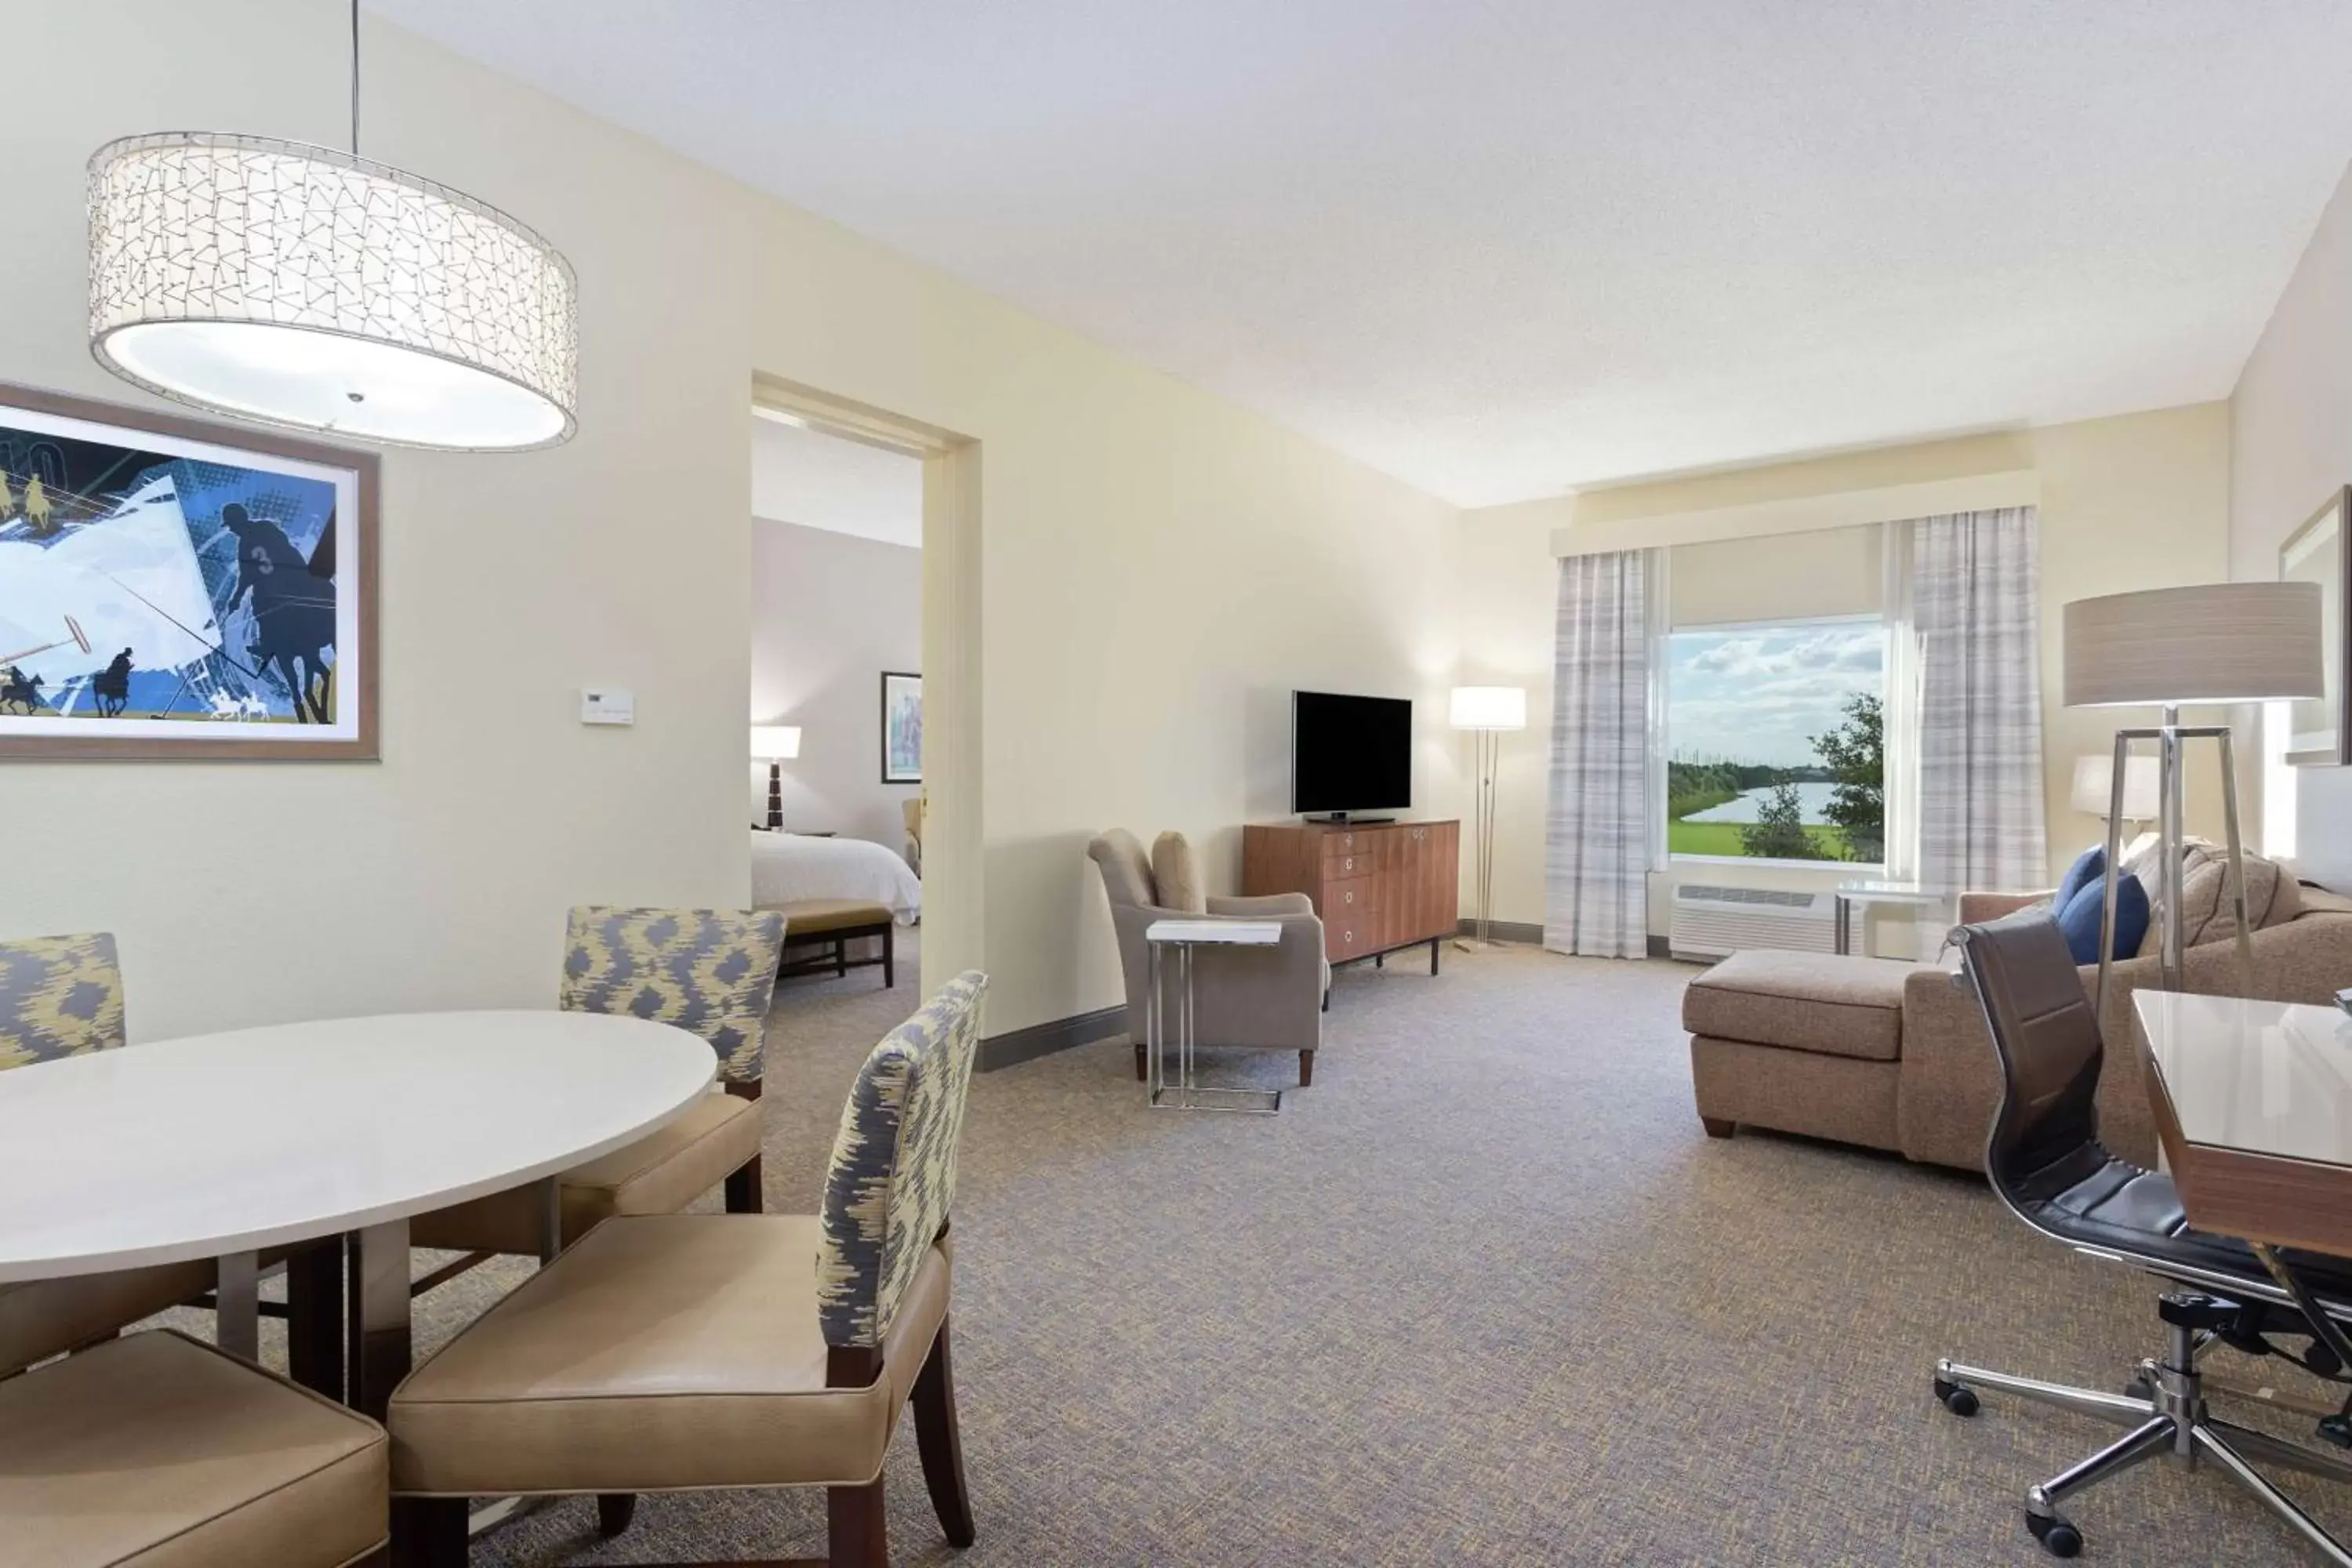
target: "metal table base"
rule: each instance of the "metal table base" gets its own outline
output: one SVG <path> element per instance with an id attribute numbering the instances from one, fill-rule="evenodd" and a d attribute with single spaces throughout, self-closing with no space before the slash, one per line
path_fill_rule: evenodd
<path id="1" fill-rule="evenodd" d="M 1150 999 L 1148 1016 L 1148 1050 L 1147 1104 L 1153 1109 L 1220 1111 L 1267 1115 L 1279 1113 L 1284 1091 L 1203 1085 L 1198 1081 L 1193 987 L 1193 943 L 1160 941 L 1149 942 Z M 1171 1083 L 1167 1074 L 1167 950 L 1173 950 L 1178 974 L 1176 1039 L 1177 1076 Z"/>

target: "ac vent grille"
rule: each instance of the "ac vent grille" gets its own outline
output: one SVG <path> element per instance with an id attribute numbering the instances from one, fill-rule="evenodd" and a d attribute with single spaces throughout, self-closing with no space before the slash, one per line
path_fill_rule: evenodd
<path id="1" fill-rule="evenodd" d="M 1809 892 L 1742 887 L 1725 887 L 1686 884 L 1676 887 L 1675 896 L 1678 900 L 1759 905 L 1803 910 L 1811 908 L 1817 896 Z"/>

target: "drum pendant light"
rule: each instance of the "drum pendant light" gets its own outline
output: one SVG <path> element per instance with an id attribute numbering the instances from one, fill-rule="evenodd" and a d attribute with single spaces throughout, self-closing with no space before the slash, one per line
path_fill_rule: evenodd
<path id="1" fill-rule="evenodd" d="M 568 261 L 529 226 L 466 195 L 358 155 L 358 6 L 352 0 L 352 151 L 247 135 L 178 132 L 130 137 L 103 145 L 89 163 L 89 326 L 92 354 L 111 373 L 168 398 L 246 419 L 397 445 L 469 450 L 518 449 L 561 444 L 575 431 L 576 281 Z"/>

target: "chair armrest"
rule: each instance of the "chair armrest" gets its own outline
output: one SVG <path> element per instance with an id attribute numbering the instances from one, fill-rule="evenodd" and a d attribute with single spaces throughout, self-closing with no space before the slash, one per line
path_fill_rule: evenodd
<path id="1" fill-rule="evenodd" d="M 1958 900 L 1958 923 L 1965 925 L 1985 923 L 2006 916 L 2036 902 L 2052 899 L 2054 890 L 2037 891 L 1963 891 Z"/>
<path id="2" fill-rule="evenodd" d="M 1322 921 L 1311 913 L 1276 916 L 1282 935 L 1275 948 L 1202 946 L 1193 951 L 1195 1037 L 1202 1045 L 1303 1050 L 1318 1048 L 1321 1034 L 1325 940 Z"/>
<path id="3" fill-rule="evenodd" d="M 1310 896 L 1300 891 L 1246 897 L 1210 896 L 1207 900 L 1207 911 L 1211 916 L 1270 918 L 1291 915 L 1313 916 L 1316 911 Z"/>

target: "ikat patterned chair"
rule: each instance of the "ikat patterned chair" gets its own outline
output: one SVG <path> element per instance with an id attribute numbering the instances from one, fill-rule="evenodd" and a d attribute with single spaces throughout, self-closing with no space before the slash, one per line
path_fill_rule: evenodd
<path id="1" fill-rule="evenodd" d="M 572 910 L 558 999 L 563 1010 L 631 1016 L 675 1025 L 706 1039 L 718 1056 L 721 1093 L 715 1092 L 648 1137 L 569 1171 L 561 1177 L 561 1243 L 567 1247 L 610 1215 L 676 1213 L 722 1183 L 730 1212 L 758 1212 L 761 1206 L 761 1091 L 765 1024 L 785 929 L 782 913 L 586 906 Z M 413 1220 L 412 1246 L 464 1252 L 544 1255 L 539 1191 L 529 1187 L 487 1196 Z M 426 1276 L 425 1289 L 449 1275 Z"/>
<path id="2" fill-rule="evenodd" d="M 455 1568 L 467 1561 L 467 1498 L 493 1495 L 598 1492 L 604 1532 L 625 1529 L 637 1491 L 818 1486 L 828 1489 L 828 1559 L 837 1568 L 887 1568 L 883 1463 L 900 1409 L 912 1401 L 920 1460 L 935 1510 L 950 1544 L 969 1547 L 976 1536 L 964 1481 L 950 1357 L 949 1315 L 957 1157 L 986 980 L 967 972 L 879 1044 L 863 1064 L 843 1112 L 818 1215 L 675 1215 L 614 1218 L 571 1247 L 419 1366 L 392 1396 L 394 1559 L 424 1568 Z"/>
<path id="3" fill-rule="evenodd" d="M 121 1047 L 125 1041 L 123 987 L 114 937 L 107 932 L 0 941 L 0 1071 Z M 215 1285 L 215 1268 L 209 1261 L 194 1262 L 57 1280 L 0 1284 L 0 1377 L 56 1352 L 110 1337 L 122 1326 L 203 1295 Z"/>

